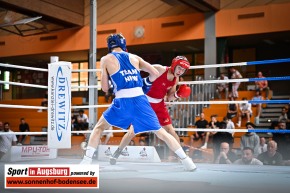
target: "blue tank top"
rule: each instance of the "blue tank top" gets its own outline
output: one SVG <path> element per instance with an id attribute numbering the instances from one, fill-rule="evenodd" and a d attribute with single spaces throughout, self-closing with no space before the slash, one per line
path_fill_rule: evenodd
<path id="1" fill-rule="evenodd" d="M 134 65 L 132 65 L 129 59 L 129 54 L 126 52 L 114 52 L 110 53 L 112 54 L 116 57 L 119 62 L 120 67 L 118 71 L 110 76 L 114 87 L 114 93 L 122 89 L 126 89 L 138 87 L 142 87 L 143 85 L 143 81 L 139 70 L 134 67 Z"/>

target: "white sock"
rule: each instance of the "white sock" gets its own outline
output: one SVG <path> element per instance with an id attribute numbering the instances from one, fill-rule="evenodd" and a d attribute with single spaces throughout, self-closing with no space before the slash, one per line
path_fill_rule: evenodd
<path id="1" fill-rule="evenodd" d="M 90 146 L 87 146 L 86 154 L 85 155 L 90 158 L 92 158 L 94 154 L 94 153 L 96 150 L 97 149 Z"/>
<path id="2" fill-rule="evenodd" d="M 181 159 L 185 159 L 187 156 L 183 149 L 182 148 L 181 146 L 180 148 L 175 151 L 176 155 Z"/>

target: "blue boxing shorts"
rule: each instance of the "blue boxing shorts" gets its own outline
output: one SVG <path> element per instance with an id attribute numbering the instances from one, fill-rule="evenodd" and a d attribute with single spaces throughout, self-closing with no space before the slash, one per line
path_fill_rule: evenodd
<path id="1" fill-rule="evenodd" d="M 135 134 L 146 132 L 155 131 L 160 130 L 161 126 L 155 113 L 151 107 L 146 96 L 145 95 L 142 95 L 129 98 L 120 98 L 116 97 L 113 102 L 103 114 L 103 115 L 107 122 L 111 125 L 123 129 L 127 129 L 132 123 L 134 130 Z"/>

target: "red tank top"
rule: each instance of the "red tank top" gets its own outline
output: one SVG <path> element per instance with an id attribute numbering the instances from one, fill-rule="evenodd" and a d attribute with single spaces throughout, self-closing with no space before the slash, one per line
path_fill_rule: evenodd
<path id="1" fill-rule="evenodd" d="M 171 87 L 175 85 L 176 81 L 176 77 L 171 81 L 170 82 L 167 78 L 167 75 L 169 68 L 167 67 L 165 72 L 153 82 L 152 86 L 147 94 L 149 96 L 153 98 L 159 99 L 163 99 L 167 93 L 167 92 Z"/>

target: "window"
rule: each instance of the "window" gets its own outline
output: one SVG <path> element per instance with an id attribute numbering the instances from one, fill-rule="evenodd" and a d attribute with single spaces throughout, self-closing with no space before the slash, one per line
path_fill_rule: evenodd
<path id="1" fill-rule="evenodd" d="M 72 78 L 71 83 L 72 81 L 72 87 L 75 86 L 88 86 L 89 84 L 89 72 L 85 71 L 86 72 L 72 72 Z M 82 62 L 78 63 L 72 63 L 72 66 L 73 70 L 88 69 L 89 64 L 87 63 L 89 62 Z M 88 88 L 72 88 L 72 91 L 88 91 Z M 98 85 L 100 85 L 100 77 L 101 73 L 98 71 L 96 74 L 98 78 Z M 100 62 L 97 62 L 96 64 L 96 68 L 99 69 L 100 69 Z"/>
<path id="2" fill-rule="evenodd" d="M 8 71 L 4 71 L 4 81 L 5 81 L 9 82 L 10 78 L 10 72 Z M 4 90 L 9 90 L 9 84 L 4 84 Z"/>

